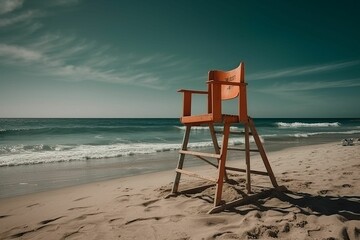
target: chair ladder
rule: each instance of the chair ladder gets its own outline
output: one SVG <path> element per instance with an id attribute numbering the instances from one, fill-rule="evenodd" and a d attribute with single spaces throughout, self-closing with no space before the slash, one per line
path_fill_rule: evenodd
<path id="1" fill-rule="evenodd" d="M 190 151 L 187 149 L 190 137 L 191 125 L 187 125 L 185 131 L 182 143 L 182 147 L 179 154 L 178 164 L 176 170 L 176 175 L 172 190 L 172 194 L 177 194 L 181 176 L 183 174 L 194 177 L 207 180 L 216 183 L 216 189 L 214 201 L 214 207 L 219 206 L 222 200 L 222 194 L 223 182 L 228 180 L 227 174 L 226 170 L 241 172 L 246 173 L 246 189 L 249 195 L 251 192 L 251 173 L 260 175 L 269 176 L 272 184 L 275 188 L 278 187 L 276 180 L 267 157 L 263 146 L 256 130 L 253 120 L 249 117 L 247 122 L 244 123 L 244 132 L 231 132 L 230 129 L 231 123 L 224 122 L 224 128 L 222 132 L 215 131 L 213 123 L 208 123 L 215 151 L 215 153 L 209 153 Z M 190 155 L 195 156 L 218 169 L 218 174 L 217 179 L 208 178 L 189 171 L 183 170 L 185 155 Z M 246 169 L 242 169 L 233 167 L 226 167 L 227 150 L 238 151 L 245 151 Z M 265 166 L 266 172 L 251 170 L 250 165 L 250 152 L 259 152 Z M 245 147 L 244 149 L 228 147 L 229 134 L 243 134 L 245 138 Z M 258 149 L 250 149 L 250 141 L 249 136 L 252 135 Z M 222 141 L 221 148 L 218 144 L 216 133 L 222 133 Z M 205 158 L 214 158 L 218 160 L 218 164 L 215 164 Z"/>

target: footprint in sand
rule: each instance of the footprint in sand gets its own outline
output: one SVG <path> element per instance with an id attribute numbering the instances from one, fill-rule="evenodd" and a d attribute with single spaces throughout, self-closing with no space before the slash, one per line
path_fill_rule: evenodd
<path id="1" fill-rule="evenodd" d="M 36 206 L 40 206 L 40 204 L 38 203 L 33 203 L 35 204 L 31 204 L 25 207 L 30 208 Z"/>
<path id="2" fill-rule="evenodd" d="M 128 192 L 132 190 L 132 188 L 126 188 L 122 191 L 124 192 Z"/>
<path id="3" fill-rule="evenodd" d="M 207 218 L 203 218 L 199 220 L 202 224 L 209 227 L 211 226 L 215 226 L 221 224 L 227 224 L 228 222 L 226 218 L 222 217 L 205 217 Z"/>
<path id="4" fill-rule="evenodd" d="M 286 222 L 281 231 L 282 232 L 286 233 L 290 232 L 292 225 L 293 224 L 287 223 Z"/>
<path id="5" fill-rule="evenodd" d="M 349 184 L 343 184 L 342 187 L 345 188 L 351 188 L 353 186 Z"/>
<path id="6" fill-rule="evenodd" d="M 159 199 L 152 199 L 154 200 L 150 200 L 145 202 L 140 205 L 142 205 L 146 207 L 154 203 L 159 201 Z"/>
<path id="7" fill-rule="evenodd" d="M 150 206 L 146 208 L 143 210 L 146 212 L 154 211 L 152 210 L 158 209 L 161 207 L 159 206 Z"/>
<path id="8" fill-rule="evenodd" d="M 144 202 L 141 204 L 139 205 L 142 206 L 147 207 L 143 210 L 146 212 L 149 212 L 155 209 L 157 209 L 161 207 L 159 206 L 149 206 L 152 205 L 152 204 L 157 202 L 160 200 L 158 199 L 154 199 L 149 201 Z"/>
<path id="9" fill-rule="evenodd" d="M 89 196 L 85 196 L 87 197 L 83 197 L 73 200 L 74 202 L 83 200 L 91 197 Z"/>
<path id="10" fill-rule="evenodd" d="M 136 222 L 141 221 L 154 220 L 158 221 L 162 219 L 162 217 L 149 217 L 147 218 L 137 218 L 126 222 L 125 225 L 126 225 Z"/>
<path id="11" fill-rule="evenodd" d="M 227 232 L 221 232 L 217 233 L 212 236 L 213 239 L 218 239 L 216 238 L 220 237 L 224 239 L 241 239 L 239 235 L 234 233 L 230 231 L 225 231 Z"/>
<path id="12" fill-rule="evenodd" d="M 74 219 L 75 220 L 83 220 L 90 216 L 93 216 L 98 215 L 104 213 L 102 212 L 96 212 L 94 213 L 84 214 L 79 216 Z"/>
<path id="13" fill-rule="evenodd" d="M 83 207 L 75 207 L 67 209 L 70 210 L 68 211 L 79 210 L 86 209 L 91 207 L 93 206 L 85 206 Z"/>
<path id="14" fill-rule="evenodd" d="M 124 202 L 128 202 L 130 197 L 130 195 L 123 195 L 119 196 L 115 198 L 117 202 L 121 202 L 119 203 Z"/>
<path id="15" fill-rule="evenodd" d="M 331 190 L 321 190 L 317 192 L 320 194 L 326 194 Z"/>
<path id="16" fill-rule="evenodd" d="M 178 222 L 184 218 L 186 216 L 179 214 L 175 215 L 170 216 L 170 221 L 173 222 Z"/>
<path id="17" fill-rule="evenodd" d="M 277 238 L 278 236 L 279 231 L 277 227 L 275 226 L 270 225 L 270 226 L 261 225 L 261 226 L 253 228 L 253 229 L 247 232 L 246 233 L 248 238 L 253 239 L 258 239 L 264 236 L 272 238 Z"/>
<path id="18" fill-rule="evenodd" d="M 83 226 L 79 227 L 76 231 L 70 232 L 64 234 L 62 239 L 66 239 L 70 237 L 70 236 L 74 237 L 80 233 L 80 229 L 81 230 L 86 226 Z"/>
<path id="19" fill-rule="evenodd" d="M 297 223 L 296 224 L 295 226 L 300 228 L 304 228 L 306 224 L 307 226 L 308 222 L 306 221 L 302 221 Z"/>
<path id="20" fill-rule="evenodd" d="M 148 207 L 148 206 L 153 204 L 154 203 L 158 202 L 160 199 L 155 199 L 147 201 L 146 201 L 139 204 L 131 205 L 127 207 L 133 206 L 137 206 Z M 149 198 L 145 198 L 144 200 L 151 199 Z"/>
<path id="21" fill-rule="evenodd" d="M 39 222 L 39 224 L 43 225 L 47 224 L 51 222 L 53 222 L 64 217 L 65 216 L 59 216 L 61 217 L 57 217 L 52 219 L 42 220 L 44 221 Z"/>
<path id="22" fill-rule="evenodd" d="M 314 183 L 310 181 L 306 181 L 308 182 L 301 182 L 298 184 L 302 187 L 306 187 L 307 188 L 312 184 Z"/>
<path id="23" fill-rule="evenodd" d="M 108 222 L 111 223 L 124 220 L 124 218 L 120 217 L 118 218 L 114 218 L 109 220 Z"/>

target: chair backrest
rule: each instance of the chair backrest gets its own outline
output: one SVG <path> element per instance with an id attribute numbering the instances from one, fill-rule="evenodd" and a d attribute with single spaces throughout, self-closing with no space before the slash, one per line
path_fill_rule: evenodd
<path id="1" fill-rule="evenodd" d="M 244 83 L 244 70 L 243 63 L 239 63 L 241 64 L 236 68 L 232 70 L 228 71 L 224 71 L 216 70 L 209 71 L 209 80 L 220 81 L 229 82 L 240 83 Z M 226 100 L 236 98 L 239 94 L 239 88 L 238 86 L 228 85 L 222 85 L 221 88 L 221 98 L 222 100 Z"/>
<path id="2" fill-rule="evenodd" d="M 247 107 L 246 86 L 245 82 L 244 71 L 244 64 L 242 61 L 239 66 L 233 70 L 225 71 L 215 70 L 209 71 L 209 81 L 215 81 L 225 82 L 240 83 L 240 85 L 223 85 L 214 83 L 208 85 L 209 98 L 208 99 L 208 112 L 213 114 L 215 121 L 221 121 L 222 107 L 221 101 L 224 100 L 233 99 L 239 96 L 238 107 L 239 122 L 248 122 Z"/>

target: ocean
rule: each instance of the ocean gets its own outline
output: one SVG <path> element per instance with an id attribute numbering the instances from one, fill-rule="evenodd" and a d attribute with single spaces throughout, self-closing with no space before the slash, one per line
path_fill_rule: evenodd
<path id="1" fill-rule="evenodd" d="M 0 119 L 0 198 L 7 197 L 85 183 L 176 168 L 178 155 L 176 151 L 180 149 L 185 127 L 181 125 L 178 118 L 164 119 L 127 119 Z M 338 141 L 340 145 L 342 138 L 360 138 L 360 119 L 295 119 L 270 119 L 254 119 L 259 134 L 267 151 L 274 151 L 290 147 Z M 209 149 L 212 145 L 211 138 L 207 127 L 192 127 L 190 147 Z M 244 141 L 243 137 L 235 135 L 230 140 L 230 145 L 241 145 Z M 242 125 L 232 126 L 232 131 L 242 131 Z M 194 160 L 193 165 L 201 164 Z"/>

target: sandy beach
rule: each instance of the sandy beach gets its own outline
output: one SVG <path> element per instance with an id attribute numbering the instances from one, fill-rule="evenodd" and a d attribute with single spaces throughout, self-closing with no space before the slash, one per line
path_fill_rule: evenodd
<path id="1" fill-rule="evenodd" d="M 291 148 L 267 154 L 279 184 L 287 188 L 288 192 L 276 192 L 251 204 L 232 208 L 218 214 L 206 214 L 212 207 L 213 187 L 198 192 L 165 199 L 171 188 L 175 172 L 168 171 L 76 186 L 56 190 L 10 198 L 0 199 L 0 239 L 12 239 L 16 238 L 27 239 L 273 239 L 360 239 L 360 143 L 353 146 L 343 146 L 339 142 Z M 228 201 L 241 198 L 244 188 L 245 174 L 229 174 L 234 181 L 224 187 L 224 199 Z M 254 192 L 270 186 L 269 178 L 262 176 L 253 176 Z M 200 180 L 184 177 L 180 184 L 180 190 L 205 183 Z M 257 155 L 252 160 L 253 170 L 262 170 L 264 166 Z M 214 169 L 206 167 L 195 167 L 204 175 L 215 175 Z M 229 166 L 242 165 L 243 161 L 231 160 Z"/>

